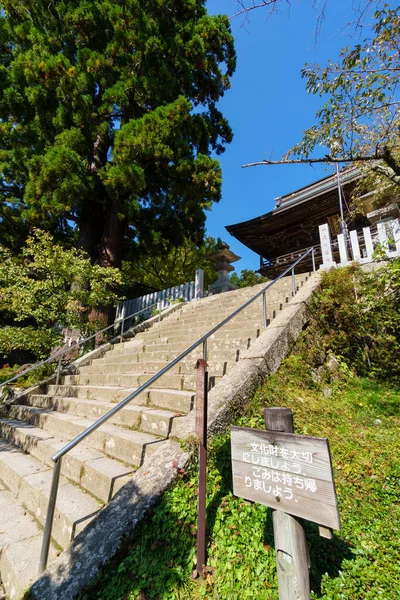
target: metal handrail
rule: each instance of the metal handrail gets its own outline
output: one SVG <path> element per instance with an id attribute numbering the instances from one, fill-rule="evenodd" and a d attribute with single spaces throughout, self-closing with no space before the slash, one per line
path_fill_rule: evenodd
<path id="1" fill-rule="evenodd" d="M 58 357 L 58 362 L 56 378 L 56 383 L 58 386 L 61 366 L 61 359 L 63 355 L 71 351 L 99 335 L 112 328 L 117 324 L 121 322 L 120 340 L 122 343 L 124 324 L 124 322 L 158 305 L 159 301 L 128 316 L 123 316 L 110 325 L 79 341 L 67 348 L 64 348 L 48 358 L 32 366 L 4 382 L 0 384 L 0 388 L 25 375 L 44 365 L 53 361 Z"/>
<path id="2" fill-rule="evenodd" d="M 166 373 L 201 344 L 203 344 L 203 357 L 206 358 L 208 338 L 221 328 L 228 322 L 262 295 L 263 297 L 263 311 L 264 327 L 267 327 L 266 310 L 266 291 L 290 271 L 292 272 L 292 295 L 294 296 L 296 292 L 294 284 L 294 269 L 298 263 L 311 253 L 312 255 L 313 270 L 315 271 L 314 249 L 312 246 L 290 266 L 272 281 L 267 284 L 264 288 L 200 338 L 177 357 L 137 389 L 118 404 L 52 456 L 52 459 L 55 463 L 48 507 L 43 538 L 39 569 L 39 576 L 43 573 L 46 568 L 50 543 L 58 486 L 61 468 L 62 457 L 76 446 L 89 435 L 141 393 Z"/>

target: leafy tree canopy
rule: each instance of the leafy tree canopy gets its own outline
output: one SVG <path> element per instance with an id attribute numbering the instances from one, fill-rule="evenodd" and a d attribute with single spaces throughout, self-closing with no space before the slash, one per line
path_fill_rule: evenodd
<path id="1" fill-rule="evenodd" d="M 392 9 L 387 6 L 374 13 L 373 36 L 354 46 L 343 49 L 339 62 L 330 62 L 323 69 L 317 65 L 306 65 L 303 71 L 308 92 L 323 97 L 329 96 L 327 101 L 317 113 L 317 124 L 305 131 L 303 140 L 290 151 L 288 155 L 296 155 L 307 159 L 315 149 L 321 146 L 327 147 L 332 158 L 348 161 L 358 160 L 366 157 L 384 159 L 388 168 L 372 166 L 389 177 L 391 168 L 395 183 L 400 184 L 400 165 L 397 164 L 400 120 L 398 88 L 400 81 L 399 53 L 400 49 L 400 7 Z"/>
<path id="2" fill-rule="evenodd" d="M 400 8 L 385 5 L 374 12 L 371 35 L 354 46 L 343 49 L 339 61 L 329 61 L 327 66 L 306 65 L 302 73 L 305 79 L 308 93 L 317 95 L 327 100 L 316 115 L 316 124 L 306 130 L 302 140 L 291 149 L 280 161 L 263 161 L 246 166 L 304 162 L 333 162 L 356 163 L 370 174 L 369 187 L 373 181 L 374 188 L 383 187 L 386 194 L 400 185 L 400 159 L 399 148 L 400 103 L 399 96 L 400 70 L 399 63 L 400 41 Z M 321 146 L 327 153 L 321 157 Z"/>
<path id="3" fill-rule="evenodd" d="M 125 247 L 151 241 L 155 235 L 175 245 L 187 237 L 200 241 L 204 232 L 204 210 L 220 199 L 221 171 L 218 161 L 211 157 L 211 152 L 220 153 L 233 136 L 228 123 L 215 105 L 229 87 L 229 79 L 235 68 L 235 51 L 227 17 L 207 15 L 203 0 L 56 0 L 50 3 L 44 0 L 0 0 L 0 187 L 4 202 L 1 225 L 17 214 L 22 216 L 22 223 L 37 224 L 61 236 L 79 235 L 79 244 L 99 265 L 120 267 Z"/>
<path id="4" fill-rule="evenodd" d="M 261 283 L 265 283 L 269 280 L 252 270 L 246 269 L 242 269 L 240 276 L 235 272 L 230 275 L 230 281 L 238 288 L 242 288 L 256 285 Z"/>
<path id="5" fill-rule="evenodd" d="M 82 251 L 73 248 L 68 250 L 56 244 L 50 234 L 39 230 L 35 230 L 28 238 L 20 256 L 13 255 L 7 248 L 0 246 L 0 317 L 2 325 L 0 329 L 0 352 L 6 357 L 12 350 L 29 350 L 38 356 L 46 356 L 59 336 L 63 327 L 68 326 L 86 331 L 88 313 L 91 307 L 116 305 L 119 298 L 113 289 L 121 283 L 121 274 L 119 270 L 91 264 L 90 260 Z"/>
<path id="6" fill-rule="evenodd" d="M 193 281 L 197 269 L 204 269 L 204 284 L 206 288 L 218 277 L 213 264 L 208 259 L 208 255 L 216 251 L 222 243 L 221 239 L 217 239 L 207 236 L 202 244 L 198 246 L 190 240 L 185 240 L 183 244 L 170 249 L 168 244 L 164 242 L 164 247 L 157 246 L 157 253 L 151 248 L 145 249 L 140 258 L 134 262 L 124 262 L 122 270 L 124 283 L 141 283 L 157 289 L 164 289 L 188 282 Z"/>

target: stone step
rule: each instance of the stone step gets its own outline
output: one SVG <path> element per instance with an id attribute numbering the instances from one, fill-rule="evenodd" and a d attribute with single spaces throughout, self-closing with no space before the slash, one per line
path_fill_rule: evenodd
<path id="1" fill-rule="evenodd" d="M 240 306 L 260 292 L 267 284 L 259 285 L 234 292 L 224 293 L 223 298 L 223 303 L 224 307 Z M 285 277 L 268 289 L 266 291 L 266 297 L 270 299 L 287 296 L 291 296 L 292 290 L 292 282 L 291 277 Z M 199 301 L 189 303 L 184 306 L 181 311 L 186 313 L 190 310 L 194 310 L 193 305 L 196 305 L 196 311 L 200 312 L 213 309 L 221 305 L 221 295 L 214 296 L 205 298 Z M 295 286 L 300 288 L 304 284 L 308 277 L 307 275 L 295 275 Z"/>
<path id="2" fill-rule="evenodd" d="M 162 339 L 174 335 L 179 332 L 180 334 L 185 333 L 194 337 L 194 339 L 198 338 L 208 332 L 220 323 L 219 319 L 205 324 L 207 326 L 199 325 L 194 321 L 190 324 L 186 322 L 182 324 L 179 322 L 170 325 L 159 331 L 159 335 L 157 337 L 157 332 L 153 332 L 153 337 L 157 339 Z M 259 329 L 261 327 L 262 319 L 262 312 L 259 320 L 248 319 L 246 320 L 237 320 L 234 318 L 222 327 L 219 331 L 223 332 L 230 331 L 234 331 L 242 329 L 249 330 Z M 146 338 L 145 346 L 147 344 L 147 340 L 151 338 L 150 333 Z"/>
<path id="3" fill-rule="evenodd" d="M 159 342 L 168 344 L 191 340 L 192 344 L 200 338 L 209 333 L 215 326 L 205 327 L 207 328 L 197 327 L 188 327 L 175 327 L 168 330 L 159 335 L 154 332 L 149 332 L 147 336 L 144 340 L 144 350 L 145 352 L 150 342 L 155 343 Z M 258 330 L 262 329 L 262 322 L 254 322 L 249 320 L 248 323 L 231 323 L 221 327 L 211 334 L 214 337 L 225 339 L 231 337 L 236 338 L 241 336 L 240 334 L 252 333 Z"/>
<path id="4" fill-rule="evenodd" d="M 121 374 L 127 374 L 140 376 L 147 373 L 149 377 L 164 368 L 169 363 L 166 361 L 156 361 L 145 363 L 137 364 L 137 354 L 133 355 L 123 356 L 111 360 L 111 356 L 106 362 L 103 358 L 101 362 L 95 361 L 90 365 L 80 367 L 79 372 L 80 375 L 113 374 L 118 377 Z M 171 368 L 169 372 L 171 374 L 180 374 L 180 368 L 179 364 Z M 135 359 L 131 361 L 129 357 L 134 358 Z"/>
<path id="5" fill-rule="evenodd" d="M 111 351 L 106 353 L 103 357 L 93 361 L 91 365 L 79 368 L 81 373 L 85 372 L 84 369 L 91 368 L 96 365 L 115 364 L 119 364 L 121 361 L 126 362 L 139 362 L 138 357 L 149 356 L 154 356 L 150 353 L 162 353 L 159 358 L 155 357 L 155 363 L 164 360 L 168 362 L 184 351 L 196 341 L 196 336 L 193 340 L 190 336 L 189 338 L 179 342 L 168 342 L 168 338 L 153 338 L 146 341 L 141 352 L 139 352 L 135 349 L 128 349 L 124 352 L 117 352 Z M 213 342 L 213 340 L 218 339 L 219 346 L 228 349 L 232 348 L 232 343 L 228 335 L 226 340 L 218 338 L 215 336 L 209 338 L 209 343 Z M 241 340 L 234 340 L 235 347 L 241 344 L 244 347 L 248 345 L 248 337 Z M 198 345 L 199 351 L 201 354 L 201 344 Z M 260 327 L 260 333 L 264 327 Z M 143 358 L 140 358 L 140 362 L 143 362 Z"/>
<path id="6" fill-rule="evenodd" d="M 108 385 L 113 380 L 117 385 L 128 386 L 139 386 L 145 384 L 154 374 L 132 375 L 128 373 L 123 375 L 107 374 L 78 375 L 65 377 L 63 384 L 68 385 L 82 385 L 97 386 Z M 162 387 L 163 389 L 195 391 L 196 383 L 196 373 L 193 367 L 191 374 L 166 374 L 162 376 L 149 386 L 150 389 Z M 217 375 L 213 374 L 214 378 L 214 385 L 220 379 L 222 375 Z"/>
<path id="7" fill-rule="evenodd" d="M 39 523 L 44 527 L 53 471 L 32 456 L 25 453 L 2 439 L 0 449 L 0 480 Z M 53 525 L 52 536 L 55 542 L 63 549 L 67 547 L 70 542 L 92 519 L 103 506 L 96 499 L 68 481 L 65 477 L 61 475 L 58 491 Z"/>
<path id="8" fill-rule="evenodd" d="M 156 373 L 151 373 L 133 374 L 129 372 L 120 375 L 112 373 L 92 374 L 83 374 L 64 377 L 63 385 L 86 385 L 93 386 L 114 384 L 119 386 L 135 388 L 144 384 Z M 167 373 L 161 376 L 151 387 L 170 389 L 195 390 L 196 378 L 194 370 L 192 374 Z"/>
<path id="9" fill-rule="evenodd" d="M 156 373 L 168 365 L 168 361 L 143 361 L 137 364 L 137 355 L 134 361 L 125 360 L 127 357 L 121 357 L 121 360 L 116 362 L 104 362 L 100 364 L 96 360 L 92 365 L 80 368 L 80 375 L 104 375 L 113 374 L 117 377 L 122 374 L 139 376 L 145 374 L 149 378 Z M 184 358 L 167 372 L 171 374 L 192 375 L 195 371 L 196 360 Z M 209 361 L 209 371 L 218 376 L 223 376 L 226 372 L 227 361 L 220 360 L 214 361 Z M 242 348 L 247 349 L 247 344 L 244 344 Z M 233 365 L 236 360 L 228 361 Z M 200 358 L 201 352 L 198 353 Z"/>
<path id="10" fill-rule="evenodd" d="M 152 451 L 164 438 L 138 431 L 126 429 L 109 423 L 105 423 L 91 434 L 88 439 L 91 447 L 136 468 L 142 464 L 148 446 L 153 446 Z M 53 436 L 58 436 L 60 431 L 66 440 L 71 440 L 84 431 L 96 421 L 94 420 L 68 414 L 27 406 L 18 405 L 10 409 L 10 418 L 25 422 L 45 430 Z M 3 420 L 0 420 L 0 432 L 3 428 Z"/>
<path id="11" fill-rule="evenodd" d="M 117 460 L 106 457 L 103 453 L 82 443 L 70 451 L 62 460 L 61 473 L 70 480 L 103 502 L 108 502 L 130 478 L 134 472 L 133 468 L 125 465 Z M 55 465 L 51 457 L 68 443 L 69 439 L 56 436 L 45 430 L 16 420 L 9 419 L 0 423 L 1 432 L 4 439 L 26 452 L 52 469 Z"/>
<path id="12" fill-rule="evenodd" d="M 1 578 L 9 600 L 19 600 L 37 577 L 43 535 L 43 531 L 37 522 L 17 500 L 12 493 L 0 484 L 0 566 Z M 51 543 L 49 551 L 49 564 L 55 560 L 58 554 L 56 547 Z"/>
<path id="13" fill-rule="evenodd" d="M 191 410 L 192 404 L 193 392 L 189 391 L 154 388 L 149 388 L 132 400 L 131 404 L 139 404 L 163 408 L 174 411 L 186 413 Z M 85 399 L 102 400 L 109 402 L 118 403 L 124 399 L 136 389 L 107 386 L 102 386 L 50 385 L 48 388 L 48 395 L 57 396 L 67 396 Z"/>
<path id="14" fill-rule="evenodd" d="M 262 322 L 263 318 L 263 307 L 261 302 L 258 306 L 250 305 L 232 319 L 228 324 L 238 323 L 242 323 L 246 324 L 250 321 Z M 178 317 L 174 320 L 167 320 L 163 328 L 158 328 L 157 331 L 163 331 L 168 327 L 179 326 L 191 326 L 200 322 L 197 313 L 190 314 L 192 315 Z M 267 302 L 267 318 L 272 319 L 275 312 L 275 316 L 288 305 L 287 304 L 284 299 L 273 303 Z M 203 320 L 210 328 L 218 324 L 225 318 L 234 312 L 232 311 L 227 314 L 216 313 L 210 315 Z"/>
<path id="15" fill-rule="evenodd" d="M 240 341 L 244 341 L 249 338 L 253 340 L 257 339 L 263 330 L 261 325 L 257 328 L 246 328 L 226 330 L 223 328 L 213 334 L 208 338 L 210 342 L 220 340 Z M 204 335 L 204 333 L 200 333 L 196 335 L 184 332 L 180 332 L 171 333 L 168 337 L 157 338 L 153 335 L 149 336 L 148 340 L 155 340 L 159 339 L 161 343 L 171 345 L 180 344 L 178 343 L 186 344 L 188 347 Z"/>
<path id="16" fill-rule="evenodd" d="M 126 428 L 139 429 L 144 432 L 166 437 L 170 431 L 172 419 L 178 414 L 175 412 L 155 410 L 149 407 L 133 404 L 129 404 L 109 418 L 109 423 Z M 80 399 L 72 397 L 66 397 L 42 395 L 30 395 L 25 403 L 28 406 L 65 413 L 85 418 L 86 417 L 95 420 L 103 416 L 116 405 L 105 401 Z"/>

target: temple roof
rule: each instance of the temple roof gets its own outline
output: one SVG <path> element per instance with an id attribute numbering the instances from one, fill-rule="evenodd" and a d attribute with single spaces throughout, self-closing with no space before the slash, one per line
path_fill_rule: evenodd
<path id="1" fill-rule="evenodd" d="M 318 226 L 327 221 L 328 217 L 339 214 L 339 206 L 337 178 L 335 173 L 307 186 L 301 188 L 291 193 L 276 199 L 276 206 L 274 210 L 254 219 L 232 225 L 226 226 L 227 231 L 245 245 L 261 256 L 269 260 L 288 253 L 314 245 L 319 243 Z M 352 167 L 341 171 L 340 177 L 345 199 L 349 202 L 351 193 L 362 174 L 360 169 Z"/>

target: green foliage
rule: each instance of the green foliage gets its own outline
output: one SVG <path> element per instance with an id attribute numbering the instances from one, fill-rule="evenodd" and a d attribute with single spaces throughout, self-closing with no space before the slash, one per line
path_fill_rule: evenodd
<path id="1" fill-rule="evenodd" d="M 10 326 L 0 327 L 0 352 L 3 357 L 8 357 L 11 353 L 23 351 L 42 359 L 47 357 L 51 349 L 60 343 L 60 333 L 51 328 L 26 326 L 27 327 Z"/>
<path id="2" fill-rule="evenodd" d="M 115 305 L 119 299 L 113 288 L 121 282 L 121 273 L 116 269 L 108 269 L 92 264 L 84 252 L 72 248 L 68 250 L 56 244 L 50 234 L 36 229 L 28 238 L 20 256 L 15 256 L 6 248 L 0 246 L 0 313 L 3 325 L 0 329 L 0 353 L 7 357 L 12 351 L 26 350 L 41 358 L 45 357 L 60 339 L 61 329 L 66 326 L 86 330 L 88 311 L 93 307 Z"/>
<path id="3" fill-rule="evenodd" d="M 324 395 L 324 384 L 318 388 L 313 381 L 312 370 L 302 355 L 294 354 L 286 360 L 278 372 L 267 380 L 234 423 L 240 426 L 263 428 L 263 407 L 285 405 L 293 410 L 296 433 L 329 437 L 343 529 L 332 540 L 320 539 L 316 525 L 306 522 L 306 532 L 310 550 L 312 598 L 331 600 L 342 598 L 354 600 L 374 600 L 381 597 L 387 600 L 397 600 L 400 583 L 400 520 L 398 479 L 400 443 L 398 409 L 400 398 L 399 389 L 367 379 L 343 379 L 331 396 Z M 161 502 L 136 533 L 135 537 L 96 583 L 83 594 L 81 600 L 198 599 L 202 598 L 232 600 L 240 598 L 277 600 L 278 596 L 271 511 L 262 505 L 252 504 L 232 495 L 232 487 L 229 433 L 213 439 L 210 446 L 207 479 L 207 567 L 203 585 L 196 585 L 190 580 L 195 564 L 197 489 L 197 464 L 193 462 L 187 472 L 181 472 L 178 483 L 165 494 Z"/>
<path id="4" fill-rule="evenodd" d="M 120 266 L 123 253 L 157 237 L 178 246 L 186 237 L 199 241 L 204 234 L 205 210 L 221 197 L 221 171 L 219 163 L 210 153 L 220 154 L 232 137 L 231 128 L 215 105 L 229 87 L 229 79 L 235 68 L 235 55 L 228 17 L 207 15 L 203 0 L 127 0 L 80 0 L 50 4 L 44 0 L 1 0 L 0 10 L 0 187 L 6 206 L 7 226 L 18 215 L 23 217 L 22 240 L 27 221 L 62 236 L 79 234 L 79 243 L 95 261 L 104 266 Z M 6 222 L 0 217 L 0 228 L 7 232 Z M 73 221 L 78 229 L 70 230 Z"/>
<path id="5" fill-rule="evenodd" d="M 323 365 L 331 352 L 359 375 L 371 375 L 400 381 L 400 363 L 398 359 L 398 351 L 400 340 L 400 258 L 385 263 L 381 268 L 367 272 L 353 266 L 326 272 L 323 277 L 320 292 L 316 294 L 310 308 L 311 323 L 302 342 L 308 361 L 316 367 Z"/>
<path id="6" fill-rule="evenodd" d="M 216 251 L 221 244 L 221 240 L 207 236 L 202 244 L 197 244 L 189 239 L 184 240 L 181 245 L 171 248 L 169 242 L 161 239 L 156 240 L 149 246 L 145 245 L 139 257 L 133 262 L 124 262 L 122 267 L 123 279 L 126 284 L 141 283 L 159 289 L 164 289 L 185 283 L 193 280 L 197 269 L 204 269 L 204 282 L 205 290 L 217 277 L 214 266 L 208 259 L 208 255 Z"/>
<path id="7" fill-rule="evenodd" d="M 315 524 L 307 522 L 305 526 L 310 553 L 312 599 L 397 600 L 400 587 L 400 496 L 398 484 L 400 457 L 399 413 L 400 391 L 398 384 L 379 381 L 385 373 L 397 377 L 390 365 L 384 366 L 377 349 L 386 348 L 398 366 L 398 344 L 389 348 L 384 339 L 390 330 L 398 333 L 399 324 L 398 295 L 400 289 L 399 261 L 395 260 L 375 272 L 365 273 L 355 267 L 334 270 L 324 275 L 320 292 L 312 308 L 309 326 L 277 373 L 269 377 L 244 408 L 235 412 L 234 423 L 242 427 L 264 428 L 263 409 L 268 406 L 285 406 L 293 410 L 295 433 L 329 438 L 342 527 L 332 540 L 321 539 Z M 262 505 L 250 503 L 233 496 L 229 432 L 212 439 L 209 448 L 207 479 L 207 563 L 202 584 L 197 586 L 190 579 L 195 563 L 197 491 L 197 458 L 193 460 L 187 471 L 181 471 L 178 481 L 167 493 L 114 561 L 86 591 L 80 600 L 110 600 L 169 599 L 200 600 L 249 598 L 256 600 L 277 600 L 278 596 L 271 511 Z M 334 352 L 342 352 L 333 378 L 315 377 L 316 367 Z M 368 343 L 371 367 L 368 373 L 378 375 L 380 379 L 356 377 L 351 369 L 364 369 L 364 343 Z"/>
<path id="8" fill-rule="evenodd" d="M 267 283 L 268 279 L 264 277 L 252 270 L 248 269 L 242 269 L 240 276 L 236 273 L 232 273 L 230 276 L 230 281 L 238 288 L 242 288 L 256 285 L 262 283 Z"/>
<path id="9" fill-rule="evenodd" d="M 372 29 L 373 35 L 352 47 L 343 48 L 339 62 L 329 61 L 326 67 L 315 65 L 306 65 L 302 73 L 305 79 L 308 93 L 316 95 L 327 100 L 317 113 L 317 124 L 306 130 L 302 140 L 287 153 L 286 157 L 293 155 L 306 159 L 312 156 L 314 151 L 322 146 L 328 149 L 329 156 L 349 161 L 361 161 L 357 163 L 369 176 L 368 185 L 377 190 L 380 196 L 397 192 L 400 184 L 399 121 L 398 87 L 400 82 L 398 64 L 398 50 L 400 39 L 400 8 L 386 4 L 374 14 Z M 383 160 L 363 162 L 362 157 L 379 158 Z"/>

